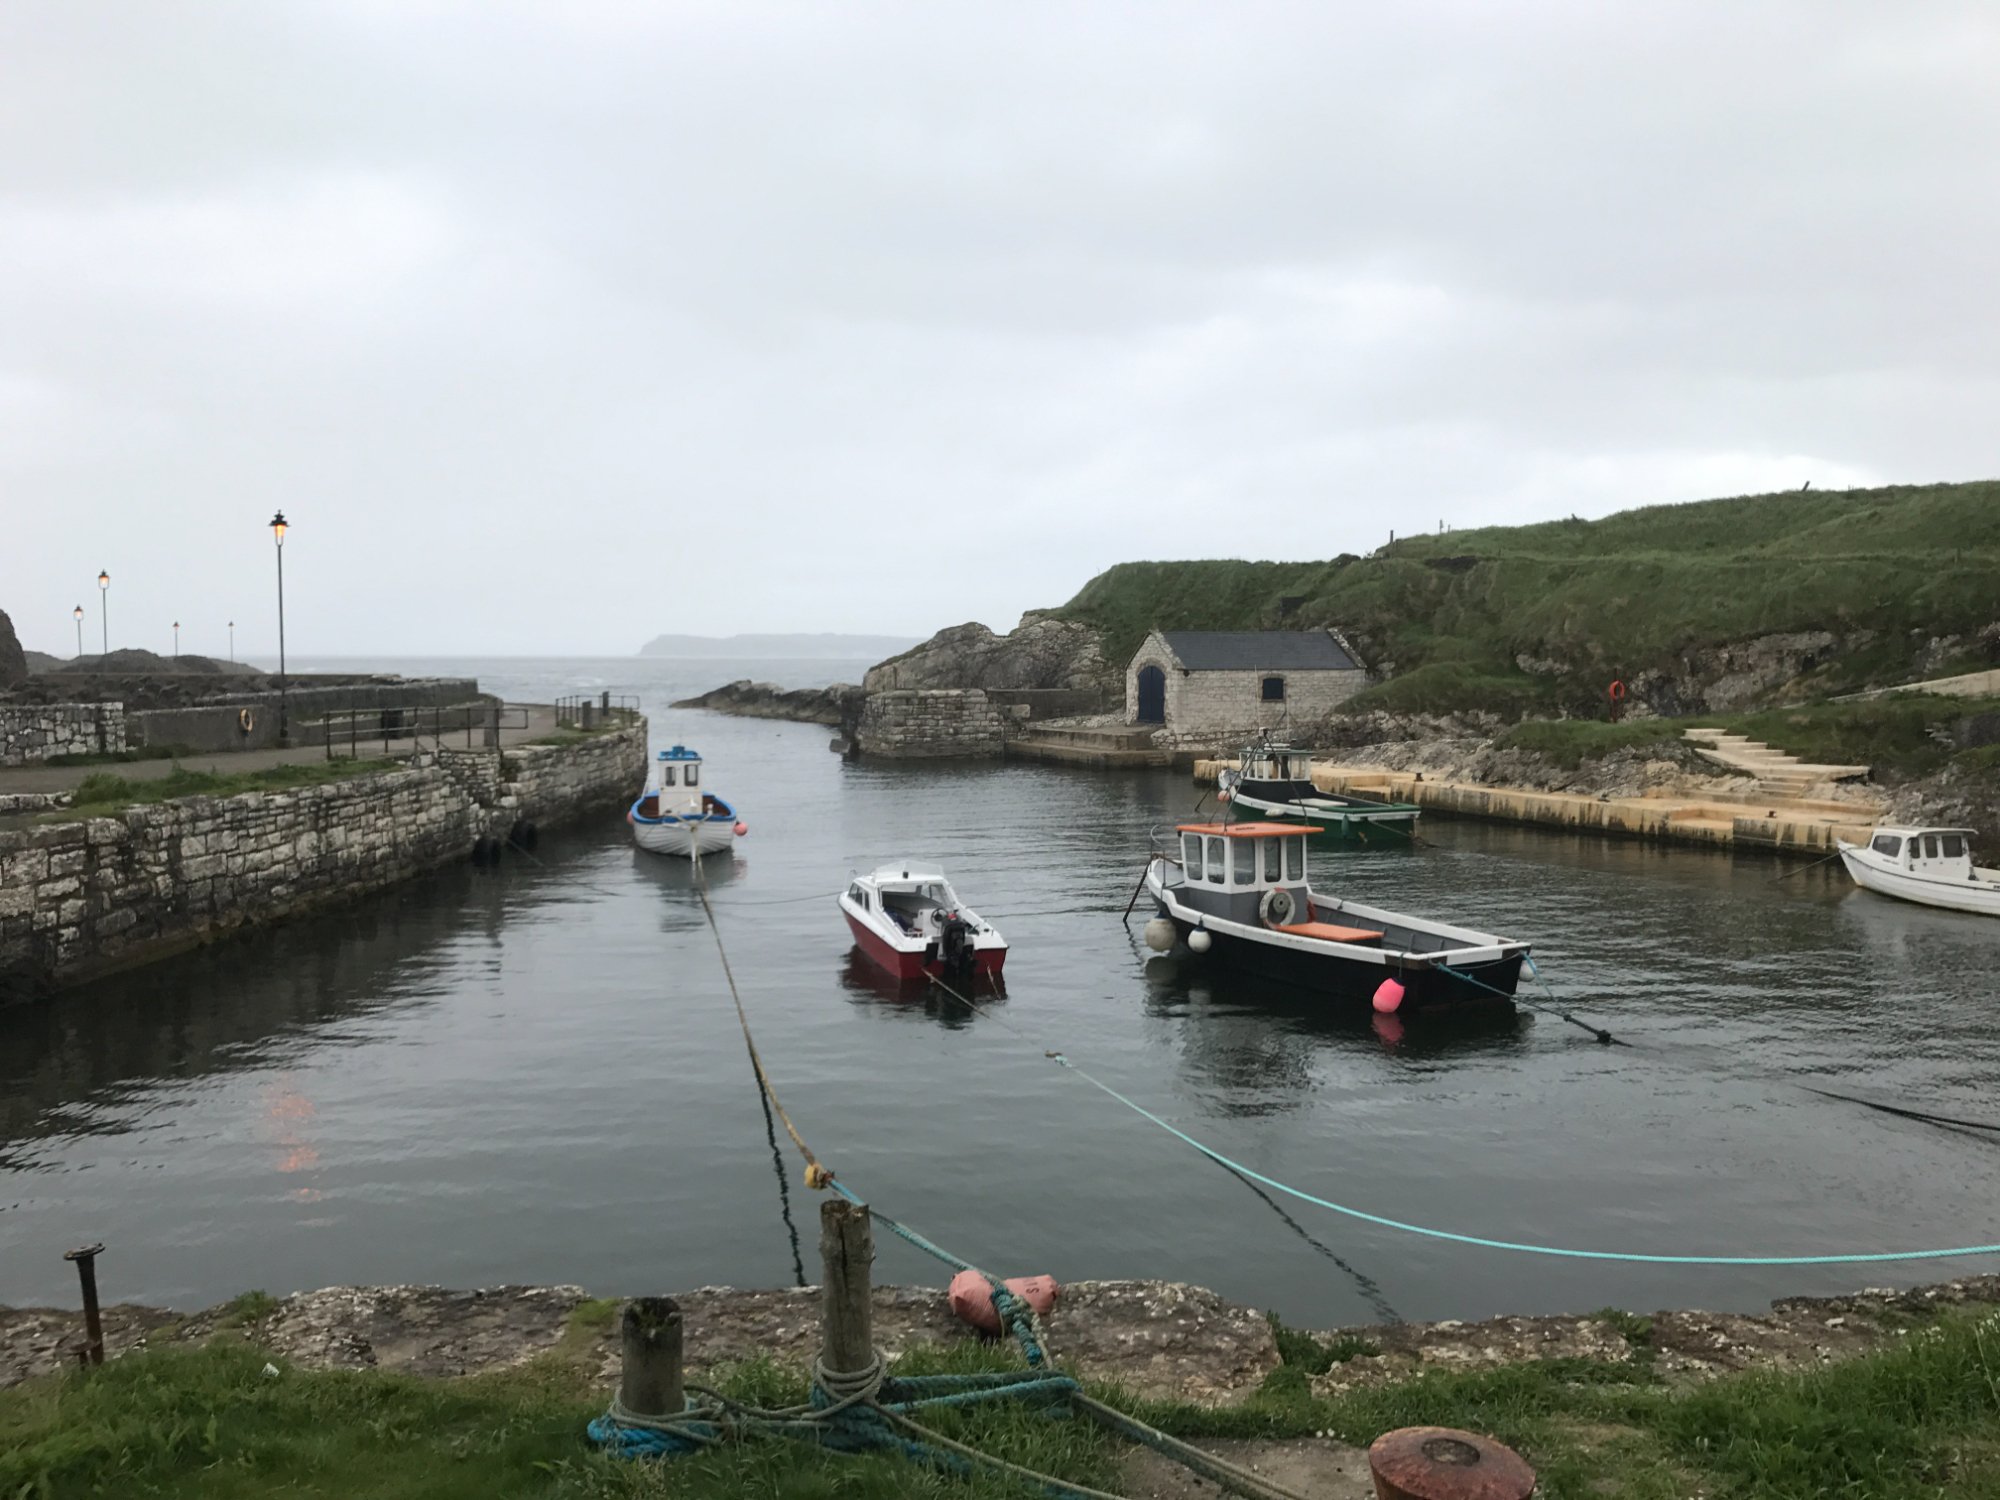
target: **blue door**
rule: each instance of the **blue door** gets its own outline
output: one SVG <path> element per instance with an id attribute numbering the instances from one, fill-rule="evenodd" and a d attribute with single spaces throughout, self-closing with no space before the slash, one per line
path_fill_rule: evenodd
<path id="1" fill-rule="evenodd" d="M 1165 675 L 1160 667 L 1148 665 L 1139 670 L 1137 680 L 1137 722 L 1144 724 L 1163 724 L 1165 716 Z"/>

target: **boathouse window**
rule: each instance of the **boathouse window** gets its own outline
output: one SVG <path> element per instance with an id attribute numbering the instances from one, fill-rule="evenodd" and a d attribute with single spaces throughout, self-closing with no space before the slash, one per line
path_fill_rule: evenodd
<path id="1" fill-rule="evenodd" d="M 1299 882 L 1305 878 L 1305 838 L 1301 836 L 1289 836 L 1284 839 L 1286 855 L 1286 879 L 1291 882 Z"/>
<path id="2" fill-rule="evenodd" d="M 698 783 L 699 763 L 690 763 L 685 768 L 684 785 L 690 788 L 696 787 Z"/>
<path id="3" fill-rule="evenodd" d="M 1965 846 L 1962 836 L 1957 834 L 1945 834 L 1942 838 L 1943 857 L 1957 859 L 1965 856 Z"/>
<path id="4" fill-rule="evenodd" d="M 1281 676 L 1265 676 L 1261 683 L 1261 699 L 1265 702 L 1283 702 L 1285 698 L 1285 679 Z"/>
<path id="5" fill-rule="evenodd" d="M 676 768 L 671 765 L 663 765 L 661 771 L 661 784 L 663 788 L 676 786 Z"/>
<path id="6" fill-rule="evenodd" d="M 1199 835 L 1188 834 L 1184 836 L 1184 872 L 1187 880 L 1202 880 L 1203 863 L 1202 858 L 1202 840 Z"/>
<path id="7" fill-rule="evenodd" d="M 1234 845 L 1232 870 L 1233 882 L 1238 885 L 1253 884 L 1257 878 L 1257 840 L 1240 839 L 1231 841 Z"/>
<path id="8" fill-rule="evenodd" d="M 1870 844 L 1873 851 L 1886 857 L 1895 858 L 1901 854 L 1902 838 L 1892 835 L 1882 834 L 1876 836 Z"/>
<path id="9" fill-rule="evenodd" d="M 1209 883 L 1221 884 L 1225 882 L 1226 859 L 1225 840 L 1220 837 L 1208 837 L 1207 842 L 1207 871 L 1206 878 Z"/>

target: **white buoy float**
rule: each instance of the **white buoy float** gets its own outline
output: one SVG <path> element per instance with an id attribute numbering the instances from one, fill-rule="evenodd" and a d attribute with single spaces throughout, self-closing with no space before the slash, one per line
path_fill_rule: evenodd
<path id="1" fill-rule="evenodd" d="M 1196 928 L 1190 933 L 1187 941 L 1190 950 L 1198 954 L 1206 953 L 1212 945 L 1212 936 L 1203 928 Z"/>
<path id="2" fill-rule="evenodd" d="M 1167 953 L 1173 946 L 1176 939 L 1176 931 L 1172 922 L 1164 917 L 1155 917 L 1147 922 L 1144 929 L 1144 940 L 1149 948 L 1158 953 Z"/>

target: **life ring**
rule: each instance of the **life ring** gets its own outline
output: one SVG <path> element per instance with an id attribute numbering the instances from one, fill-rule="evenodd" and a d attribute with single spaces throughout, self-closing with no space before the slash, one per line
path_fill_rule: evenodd
<path id="1" fill-rule="evenodd" d="M 255 722 L 252 710 L 248 707 L 239 709 L 239 725 L 242 731 L 246 733 L 253 731 Z"/>
<path id="2" fill-rule="evenodd" d="M 1622 680 L 1614 680 L 1610 683 L 1608 691 L 1610 700 L 1615 703 L 1623 701 L 1627 695 L 1626 687 Z"/>
<path id="3" fill-rule="evenodd" d="M 1292 924 L 1297 913 L 1296 899 L 1288 889 L 1276 888 L 1267 892 L 1260 902 L 1259 915 L 1266 925 L 1275 928 Z"/>

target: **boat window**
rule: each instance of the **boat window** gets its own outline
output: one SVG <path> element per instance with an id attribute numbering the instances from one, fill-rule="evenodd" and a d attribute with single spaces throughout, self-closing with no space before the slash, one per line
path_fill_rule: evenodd
<path id="1" fill-rule="evenodd" d="M 1299 882 L 1305 879 L 1305 836 L 1288 836 L 1283 841 L 1286 848 L 1286 879 L 1290 882 Z"/>
<path id="2" fill-rule="evenodd" d="M 1872 841 L 1870 846 L 1874 852 L 1890 858 L 1896 858 L 1901 854 L 1902 840 L 1896 835 L 1878 834 Z"/>
<path id="3" fill-rule="evenodd" d="M 1281 702 L 1285 700 L 1285 679 L 1281 676 L 1265 676 L 1261 683 L 1261 699 L 1265 702 Z"/>
<path id="4" fill-rule="evenodd" d="M 1200 880 L 1202 876 L 1202 837 L 1194 834 L 1183 834 L 1183 854 L 1185 877 L 1190 880 Z"/>
<path id="5" fill-rule="evenodd" d="M 1938 836 L 1931 834 L 1923 835 L 1923 854 L 1925 858 L 1933 859 L 1938 858 L 1940 854 Z"/>
<path id="6" fill-rule="evenodd" d="M 1263 845 L 1262 862 L 1262 879 L 1265 884 L 1276 884 L 1282 881 L 1282 838 L 1267 838 L 1258 841 Z"/>
<path id="7" fill-rule="evenodd" d="M 848 897 L 860 905 L 865 905 L 865 897 L 858 883 L 849 885 Z"/>
<path id="8" fill-rule="evenodd" d="M 672 787 L 676 784 L 676 768 L 671 765 L 662 765 L 661 770 L 661 784 L 663 788 Z"/>
<path id="9" fill-rule="evenodd" d="M 1225 840 L 1218 836 L 1212 836 L 1207 839 L 1207 869 L 1206 880 L 1211 883 L 1221 884 L 1225 882 L 1226 859 Z"/>
<path id="10" fill-rule="evenodd" d="M 699 763 L 688 763 L 685 768 L 684 785 L 691 788 L 698 785 Z"/>
<path id="11" fill-rule="evenodd" d="M 1962 835 L 1956 834 L 1946 834 L 1942 836 L 1943 857 L 1955 859 L 1965 857 L 1966 849 Z"/>
<path id="12" fill-rule="evenodd" d="M 1257 877 L 1257 839 L 1239 839 L 1230 841 L 1234 844 L 1232 874 L 1234 884 L 1243 885 L 1254 883 Z"/>

